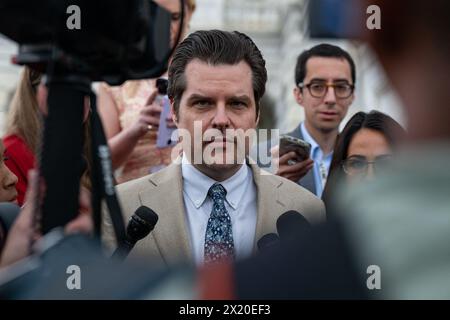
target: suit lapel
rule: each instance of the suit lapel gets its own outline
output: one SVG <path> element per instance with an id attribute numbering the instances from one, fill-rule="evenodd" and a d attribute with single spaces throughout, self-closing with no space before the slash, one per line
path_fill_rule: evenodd
<path id="1" fill-rule="evenodd" d="M 306 189 L 315 194 L 316 194 L 316 188 L 314 174 L 314 169 L 308 172 L 304 177 L 300 179 L 297 183 L 304 187 Z M 304 140 L 304 138 L 301 129 L 301 123 L 295 130 L 288 134 L 290 135 L 300 139 Z"/>
<path id="2" fill-rule="evenodd" d="M 265 179 L 265 174 L 269 173 L 263 171 L 255 165 L 250 165 L 253 173 L 253 177 L 257 191 L 257 219 L 254 243 L 254 252 L 256 249 L 257 241 L 266 234 L 271 232 L 276 233 L 276 221 L 279 215 L 284 212 L 285 205 L 280 197 L 279 188 L 284 182 L 281 181 L 273 183 L 272 179 Z"/>
<path id="3" fill-rule="evenodd" d="M 152 234 L 161 255 L 168 265 L 172 265 L 178 261 L 193 261 L 193 257 L 190 243 L 190 239 L 185 214 L 185 210 L 182 191 L 182 184 L 181 165 L 177 164 L 172 164 L 164 170 L 149 178 L 149 182 L 150 188 L 147 188 L 139 193 L 141 203 L 153 209 L 159 216 L 159 220 Z"/>
<path id="4" fill-rule="evenodd" d="M 299 180 L 298 184 L 300 184 L 300 185 L 314 194 L 316 194 L 316 188 L 314 176 L 314 169 L 312 169 L 301 179 Z"/>

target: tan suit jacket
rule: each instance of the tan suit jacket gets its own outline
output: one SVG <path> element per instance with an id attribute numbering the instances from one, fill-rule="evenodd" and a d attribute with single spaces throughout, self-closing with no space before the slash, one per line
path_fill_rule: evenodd
<path id="1" fill-rule="evenodd" d="M 172 266 L 180 262 L 194 263 L 190 240 L 189 229 L 186 216 L 182 188 L 181 164 L 172 164 L 166 168 L 156 173 L 118 185 L 117 190 L 126 224 L 139 206 L 146 206 L 152 209 L 158 214 L 159 218 L 157 225 L 150 235 L 138 242 L 130 255 L 142 255 L 152 258 L 152 263 Z M 310 223 L 315 224 L 325 221 L 325 210 L 323 202 L 310 192 L 291 181 L 271 174 L 262 170 L 255 165 L 249 165 L 252 170 L 257 193 L 257 216 L 256 231 L 253 245 L 255 251 L 257 242 L 262 236 L 268 233 L 276 233 L 276 222 L 279 216 L 289 210 L 295 210 L 302 214 Z M 103 239 L 110 248 L 116 248 L 113 230 L 110 220 L 105 216 L 103 228 Z"/>

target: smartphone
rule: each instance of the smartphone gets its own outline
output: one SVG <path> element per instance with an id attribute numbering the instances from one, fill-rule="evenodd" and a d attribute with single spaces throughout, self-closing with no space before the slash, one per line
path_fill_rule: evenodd
<path id="1" fill-rule="evenodd" d="M 160 117 L 158 131 L 157 140 L 156 144 L 158 148 L 165 148 L 174 145 L 176 141 L 172 141 L 172 135 L 175 129 L 176 128 L 169 128 L 167 125 L 167 119 L 170 119 L 171 115 L 170 110 L 170 102 L 168 98 L 167 93 L 168 79 L 160 78 L 156 80 L 156 84 L 158 91 L 158 95 L 156 99 L 161 101 L 163 108 Z"/>
<path id="2" fill-rule="evenodd" d="M 280 138 L 279 153 L 280 157 L 285 154 L 292 151 L 296 152 L 297 156 L 296 162 L 300 162 L 309 158 L 311 150 L 311 145 L 307 142 L 301 139 L 292 136 L 286 135 L 281 135 Z"/>
<path id="3" fill-rule="evenodd" d="M 167 125 L 167 120 L 170 116 L 170 104 L 169 100 L 166 95 L 163 100 L 163 109 L 160 118 L 157 139 L 156 143 L 158 148 L 164 148 L 169 147 L 174 145 L 177 140 L 173 141 L 172 139 L 172 135 L 176 128 L 169 128 Z"/>

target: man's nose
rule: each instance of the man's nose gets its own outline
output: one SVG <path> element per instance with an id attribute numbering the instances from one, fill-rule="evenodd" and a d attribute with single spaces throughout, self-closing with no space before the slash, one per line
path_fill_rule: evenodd
<path id="1" fill-rule="evenodd" d="M 222 129 L 224 129 L 229 128 L 230 124 L 230 120 L 227 113 L 225 106 L 221 105 L 219 105 L 216 109 L 216 110 L 212 123 L 213 128 Z"/>
<path id="2" fill-rule="evenodd" d="M 330 104 L 328 105 L 334 104 L 336 103 L 336 99 L 334 87 L 330 86 L 328 86 L 327 89 L 326 94 L 324 98 L 325 105 L 326 104 Z"/>

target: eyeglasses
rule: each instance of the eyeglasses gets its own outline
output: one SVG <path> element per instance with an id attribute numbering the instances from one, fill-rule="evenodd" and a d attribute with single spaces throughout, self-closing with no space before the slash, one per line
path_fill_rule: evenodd
<path id="1" fill-rule="evenodd" d="M 354 90 L 355 86 L 345 82 L 343 83 L 333 83 L 329 84 L 324 82 L 312 82 L 308 84 L 300 83 L 299 82 L 298 87 L 302 89 L 306 87 L 309 91 L 311 95 L 316 98 L 323 98 L 327 92 L 329 87 L 333 87 L 335 94 L 337 98 L 343 99 L 347 98 L 351 96 Z"/>
<path id="2" fill-rule="evenodd" d="M 369 165 L 373 165 L 375 170 L 379 170 L 385 167 L 391 163 L 392 157 L 391 155 L 382 155 L 377 157 L 374 161 L 368 161 L 364 158 L 358 157 L 352 157 L 345 159 L 342 163 L 342 167 L 344 171 L 347 175 L 353 176 L 357 175 L 366 174 L 368 169 Z"/>

